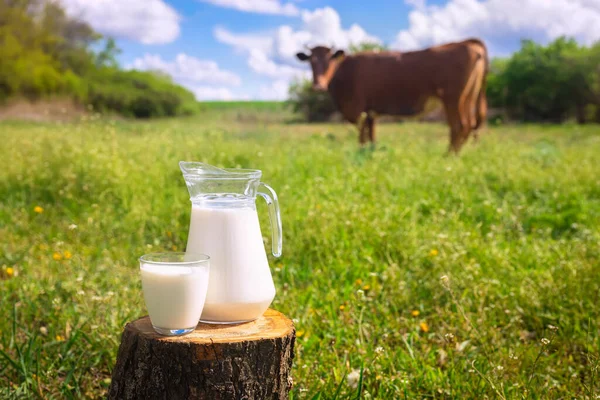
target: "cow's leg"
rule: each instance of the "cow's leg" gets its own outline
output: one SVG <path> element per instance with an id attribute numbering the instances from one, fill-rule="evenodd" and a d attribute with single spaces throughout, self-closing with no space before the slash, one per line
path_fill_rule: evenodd
<path id="1" fill-rule="evenodd" d="M 461 121 L 460 142 L 460 148 L 467 141 L 470 135 L 473 130 L 470 119 L 471 110 L 467 108 L 459 108 L 459 113 Z M 465 121 L 468 123 L 461 122 Z"/>
<path id="2" fill-rule="evenodd" d="M 481 93 L 485 88 L 483 87 L 484 73 L 484 66 L 478 64 L 473 72 L 475 79 L 469 98 L 467 102 L 468 106 L 468 111 L 471 119 L 470 130 L 472 133 L 474 142 L 478 142 L 479 136 L 480 121 L 479 120 L 482 106 L 481 102 L 485 102 L 485 93 Z"/>
<path id="3" fill-rule="evenodd" d="M 475 108 L 474 107 L 476 98 L 473 93 L 475 84 L 474 79 L 469 79 L 463 93 L 462 94 L 458 103 L 457 111 L 460 122 L 459 140 L 457 138 L 458 146 L 457 154 L 460 147 L 467 141 L 470 134 L 476 124 Z"/>
<path id="4" fill-rule="evenodd" d="M 472 131 L 473 139 L 473 143 L 477 144 L 478 142 L 479 144 L 479 132 L 478 130 L 474 130 Z"/>
<path id="5" fill-rule="evenodd" d="M 368 116 L 366 112 L 362 112 L 358 118 L 356 124 L 359 131 L 359 142 L 362 148 L 364 146 L 369 139 L 369 134 L 368 129 L 369 129 L 367 121 L 368 120 Z"/>
<path id="6" fill-rule="evenodd" d="M 369 111 L 367 119 L 367 124 L 369 136 L 369 139 L 371 143 L 372 148 L 376 147 L 375 146 L 375 113 Z"/>
<path id="7" fill-rule="evenodd" d="M 484 80 L 476 99 L 475 100 L 476 125 L 474 126 L 473 133 L 474 140 L 477 142 L 480 136 L 480 131 L 486 126 L 487 120 L 487 100 L 485 90 L 486 90 L 485 79 L 485 75 L 482 79 Z"/>
<path id="8" fill-rule="evenodd" d="M 456 155 L 459 152 L 463 142 L 462 137 L 463 137 L 462 133 L 463 129 L 458 106 L 458 101 L 444 100 L 444 106 L 446 113 L 447 119 L 450 129 L 450 143 L 448 153 L 454 152 Z"/>

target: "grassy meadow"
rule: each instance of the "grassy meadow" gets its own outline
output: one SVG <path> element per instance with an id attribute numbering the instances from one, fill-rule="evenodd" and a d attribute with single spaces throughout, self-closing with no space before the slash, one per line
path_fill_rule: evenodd
<path id="1" fill-rule="evenodd" d="M 272 106 L 258 106 L 251 110 L 211 107 L 198 116 L 187 119 L 140 121 L 109 120 L 95 117 L 72 123 L 0 122 L 0 151 L 3 155 L 0 176 L 0 398 L 105 398 L 124 323 L 145 314 L 137 258 L 147 252 L 185 249 L 190 213 L 188 194 L 177 163 L 181 160 L 195 160 L 222 166 L 263 169 L 263 180 L 279 192 L 284 234 L 283 257 L 270 259 L 277 292 L 273 307 L 293 318 L 297 330 L 292 399 L 362 398 L 366 399 L 599 398 L 600 386 L 600 126 L 558 126 L 524 125 L 490 127 L 477 144 L 468 143 L 460 157 L 444 157 L 448 142 L 447 128 L 440 124 L 380 124 L 378 149 L 359 151 L 356 130 L 348 124 L 291 124 L 285 111 Z M 270 248 L 268 210 L 262 199 L 256 199 L 266 244 Z"/>

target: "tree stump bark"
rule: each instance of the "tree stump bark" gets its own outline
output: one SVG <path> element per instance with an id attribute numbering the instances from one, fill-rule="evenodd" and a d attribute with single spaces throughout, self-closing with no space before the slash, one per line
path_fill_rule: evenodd
<path id="1" fill-rule="evenodd" d="M 270 309 L 260 318 L 250 323 L 230 325 L 199 324 L 194 332 L 184 336 L 168 337 L 158 335 L 153 329 L 147 316 L 127 324 L 123 332 L 108 398 L 113 399 L 204 399 L 211 400 L 234 399 L 287 399 L 292 382 L 290 372 L 294 353 L 295 331 L 292 321 L 277 311 Z"/>

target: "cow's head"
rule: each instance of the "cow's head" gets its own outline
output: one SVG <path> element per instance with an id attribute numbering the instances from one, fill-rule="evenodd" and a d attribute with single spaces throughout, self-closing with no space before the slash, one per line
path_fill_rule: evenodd
<path id="1" fill-rule="evenodd" d="M 318 46 L 311 49 L 309 55 L 302 52 L 296 54 L 297 58 L 302 61 L 309 61 L 311 65 L 313 74 L 313 87 L 315 90 L 326 91 L 330 81 L 344 57 L 344 51 L 340 50 L 334 51 L 330 48 L 322 46 Z"/>

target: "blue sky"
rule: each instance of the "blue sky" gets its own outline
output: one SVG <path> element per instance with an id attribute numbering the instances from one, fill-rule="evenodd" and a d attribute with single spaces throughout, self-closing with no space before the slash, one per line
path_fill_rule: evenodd
<path id="1" fill-rule="evenodd" d="M 522 38 L 530 38 L 544 43 L 562 35 L 572 36 L 582 43 L 589 44 L 600 39 L 600 0 L 374 0 L 366 1 L 270 0 L 60 0 L 70 14 L 83 18 L 101 33 L 114 37 L 123 51 L 119 58 L 120 64 L 129 68 L 161 70 L 173 76 L 174 80 L 192 90 L 200 100 L 257 99 L 284 99 L 291 81 L 309 76 L 308 66 L 297 61 L 293 55 L 305 45 L 333 44 L 338 48 L 345 48 L 354 43 L 368 41 L 384 43 L 395 50 L 407 51 L 474 36 L 485 40 L 492 55 L 500 56 L 509 54 L 517 49 Z"/>

